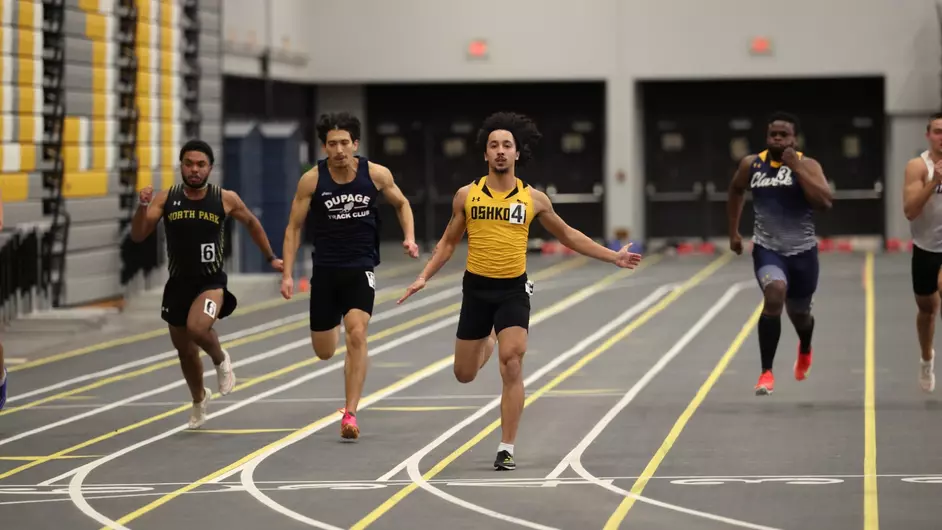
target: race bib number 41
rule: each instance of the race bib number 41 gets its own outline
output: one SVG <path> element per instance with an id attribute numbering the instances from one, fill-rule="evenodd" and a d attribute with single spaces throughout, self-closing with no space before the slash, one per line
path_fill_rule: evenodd
<path id="1" fill-rule="evenodd" d="M 509 222 L 512 224 L 524 224 L 526 219 L 526 205 L 522 203 L 514 203 L 510 205 L 509 218 Z"/>

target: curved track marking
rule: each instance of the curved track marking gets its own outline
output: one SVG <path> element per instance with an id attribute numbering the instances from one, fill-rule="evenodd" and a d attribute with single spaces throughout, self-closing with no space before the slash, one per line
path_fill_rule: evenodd
<path id="1" fill-rule="evenodd" d="M 250 495 L 260 502 L 278 513 L 303 523 L 320 528 L 326 523 L 309 518 L 278 503 L 259 490 L 254 481 L 254 473 L 257 467 L 267 458 L 289 445 L 301 440 L 312 432 L 283 444 L 274 447 L 247 463 L 243 469 L 240 476 L 242 485 Z M 664 295 L 670 288 L 665 286 L 658 289 L 627 312 L 631 317 L 638 313 Z M 493 512 L 487 514 L 496 518 L 524 525 L 537 530 L 556 530 L 549 527 Z M 566 352 L 553 360 L 533 375 L 538 377 L 548 372 L 566 360 L 570 355 Z M 550 313 L 546 310 L 535 315 L 531 321 L 531 325 L 536 325 L 560 311 Z M 481 409 L 472 417 L 476 419 L 500 403 L 499 397 Z M 427 446 L 428 452 L 445 440 L 440 437 L 441 441 L 436 440 L 433 447 Z M 603 287 L 597 287 L 593 292 L 598 292 Z M 617 321 L 612 324 L 603 329 L 617 325 Z M 421 453 L 416 462 L 425 454 Z M 464 502 L 457 499 L 457 504 Z M 585 338 L 580 344 L 589 340 Z M 447 433 L 449 438 L 453 433 Z"/>
<path id="2" fill-rule="evenodd" d="M 640 495 L 635 494 L 596 478 L 591 474 L 582 466 L 581 461 L 577 460 L 571 463 L 572 469 L 578 474 L 587 480 L 601 487 L 618 494 L 638 501 L 644 503 L 693 516 L 712 520 L 743 528 L 747 528 L 755 530 L 782 530 L 777 528 L 747 522 L 705 512 L 695 510 L 681 506 L 668 503 Z"/>
<path id="3" fill-rule="evenodd" d="M 627 407 L 642 390 L 729 304 L 738 293 L 754 282 L 744 281 L 733 285 L 658 361 L 643 377 L 636 382 L 616 405 L 612 407 L 577 445 L 544 480 L 557 479 L 567 468 L 571 468 L 585 480 L 605 489 L 636 500 L 662 508 L 745 528 L 760 530 L 772 530 L 771 527 L 763 526 L 710 513 L 700 511 L 634 494 L 597 477 L 587 471 L 582 464 L 581 457 L 591 444 L 617 416 L 623 409 Z"/>
<path id="4" fill-rule="evenodd" d="M 69 496 L 73 503 L 87 516 L 111 528 L 124 528 L 123 524 L 128 517 L 122 518 L 121 522 L 113 521 L 97 511 L 88 504 L 84 496 L 84 481 L 91 472 L 105 464 L 133 451 L 169 437 L 188 428 L 187 423 L 137 443 L 77 468 L 69 484 Z M 344 363 L 337 362 L 234 404 L 208 415 L 206 419 L 212 419 L 245 407 L 255 402 L 290 389 L 330 372 L 344 369 Z M 457 315 L 439 321 L 434 324 L 373 348 L 369 356 L 373 356 L 457 323 Z M 198 481 L 176 491 L 172 495 L 177 496 L 192 490 L 203 484 Z M 339 412 L 327 417 L 334 422 L 341 418 Z M 174 497 L 167 495 L 161 504 L 167 502 Z M 240 461 L 229 467 L 234 468 L 245 463 Z"/>
<path id="5" fill-rule="evenodd" d="M 631 496 L 624 497 L 603 528 L 607 530 L 617 528 L 624 519 L 636 500 L 640 497 L 647 483 L 654 475 L 660 464 L 666 456 L 692 416 L 703 401 L 728 364 L 736 354 L 745 340 L 758 323 L 765 302 L 760 301 L 751 315 L 713 369 L 676 421 L 666 437 L 631 488 Z M 751 523 L 743 523 L 752 529 L 756 526 Z"/>
<path id="6" fill-rule="evenodd" d="M 445 433 L 407 460 L 406 470 L 410 479 L 420 488 L 448 502 L 469 510 L 506 522 L 538 530 L 546 530 L 554 528 L 530 521 L 498 512 L 475 504 L 445 492 L 427 481 L 419 468 L 422 458 L 461 430 L 500 405 L 500 398 L 496 398 Z M 671 290 L 675 286 L 662 286 L 607 324 L 532 374 L 524 384 L 525 388 L 570 358 L 581 352 L 610 333 L 616 328 L 651 306 Z M 432 469 L 436 473 L 445 467 L 451 461 L 443 461 Z M 472 444 L 476 444 L 483 436 L 472 439 Z M 392 475 L 386 474 L 382 479 Z"/>
<path id="7" fill-rule="evenodd" d="M 462 428 L 488 411 L 482 409 L 451 429 L 378 480 L 389 479 L 406 466 L 413 483 L 399 491 L 351 527 L 351 530 L 363 530 L 392 508 L 417 488 L 422 488 L 450 502 L 454 497 L 444 493 L 428 483 L 430 479 L 500 426 L 500 418 L 492 422 L 470 440 L 439 462 L 423 476 L 417 467 L 422 457 Z M 673 288 L 667 295 L 597 347 L 583 356 L 550 381 L 533 392 L 524 402 L 525 408 L 580 370 L 589 363 L 653 318 L 685 293 L 704 281 L 732 259 L 733 254 L 727 253 L 711 262 L 681 284 Z M 588 337 L 554 361 L 563 362 L 567 354 L 574 356 L 594 342 Z M 551 362 L 524 380 L 524 387 L 529 385 L 554 367 Z M 462 506 L 492 517 L 495 512 L 461 500 Z M 498 513 L 500 519 L 510 522 L 519 522 L 514 518 Z M 627 320 L 626 315 L 632 313 L 633 307 L 621 315 L 617 320 Z M 493 408 L 499 405 L 499 398 L 484 406 Z"/>
<path id="8" fill-rule="evenodd" d="M 4 473 L 0 473 L 0 480 L 55 458 L 84 448 L 101 441 L 135 429 L 188 409 L 188 404 L 151 417 L 136 423 L 60 451 L 46 458 L 29 463 Z M 461 304 L 453 305 L 431 312 L 407 322 L 380 331 L 368 337 L 368 341 L 374 341 L 424 323 L 436 318 L 457 312 Z M 235 391 L 240 391 L 252 386 L 314 364 L 320 360 L 315 357 L 260 376 L 237 386 Z M 574 259 L 555 264 L 537 272 L 533 278 L 549 277 L 581 266 L 586 260 Z M 373 322 L 377 322 L 385 314 L 390 313 L 391 316 L 410 311 L 409 307 L 424 304 L 418 301 L 410 305 L 393 308 L 382 313 L 373 318 Z M 78 469 L 75 469 L 42 482 L 41 485 L 50 485 L 71 477 Z M 309 343 L 307 339 L 302 339 L 287 346 L 299 347 Z M 439 293 L 419 300 L 426 300 L 443 294 Z M 345 351 L 345 346 L 337 350 L 338 355 Z"/>
<path id="9" fill-rule="evenodd" d="M 0 474 L 0 479 L 4 478 L 38 464 L 84 448 L 99 442 L 144 426 L 189 409 L 191 405 L 187 404 L 143 420 L 131 425 L 104 434 L 98 437 L 76 445 L 20 467 L 9 472 Z M 452 315 L 457 312 L 459 304 L 453 304 L 377 332 L 369 337 L 367 340 L 376 341 L 423 324 L 441 317 Z M 319 358 L 313 357 L 281 368 L 238 384 L 232 392 L 241 392 L 251 387 L 283 376 L 300 369 L 308 367 L 321 362 Z M 40 485 L 50 485 L 67 478 L 77 472 L 79 467 L 40 483 Z M 309 345 L 309 341 L 305 339 L 276 348 L 280 352 L 302 347 Z M 337 356 L 346 352 L 345 346 L 336 351 Z"/>
<path id="10" fill-rule="evenodd" d="M 209 475 L 174 491 L 116 521 L 110 519 L 93 509 L 84 497 L 84 481 L 93 470 L 108 462 L 142 447 L 173 435 L 186 429 L 186 424 L 133 445 L 59 476 L 55 481 L 73 474 L 69 486 L 69 495 L 74 505 L 87 516 L 106 525 L 106 528 L 124 528 L 122 525 L 164 504 L 177 497 L 232 471 L 248 462 L 267 449 L 303 434 L 308 429 L 317 429 L 342 418 L 338 412 L 324 418 Z M 336 363 L 324 368 L 209 415 L 208 420 L 288 389 L 328 372 L 343 369 L 344 363 Z M 632 271 L 620 270 L 552 305 L 544 311 L 547 315 L 561 312 L 568 306 L 586 299 L 609 283 L 628 275 Z M 421 329 L 372 349 L 369 353 L 370 357 L 457 323 L 459 317 L 456 315 L 439 321 L 434 325 Z M 367 400 L 401 384 L 409 384 L 410 378 L 425 377 L 448 366 L 454 360 L 449 356 L 401 380 L 386 389 L 371 395 Z M 534 279 L 550 277 L 580 266 L 586 262 L 585 258 L 577 258 L 552 265 L 534 274 Z M 656 256 L 650 263 L 659 261 Z M 458 309 L 456 304 L 449 309 Z"/>

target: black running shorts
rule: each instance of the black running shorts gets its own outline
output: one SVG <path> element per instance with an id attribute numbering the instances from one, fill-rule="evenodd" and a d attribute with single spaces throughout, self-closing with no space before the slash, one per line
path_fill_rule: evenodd
<path id="1" fill-rule="evenodd" d="M 528 280 L 525 273 L 519 277 L 506 279 L 497 279 L 480 276 L 466 271 L 463 280 L 463 297 L 456 337 L 461 340 L 478 340 L 490 335 L 492 328 L 498 333 L 509 327 L 520 327 L 528 330 L 531 307 L 530 300 L 533 290 L 533 283 Z"/>
<path id="2" fill-rule="evenodd" d="M 333 329 L 340 324 L 343 317 L 352 309 L 358 309 L 372 315 L 375 297 L 375 277 L 373 269 L 336 267 L 315 266 L 310 283 L 310 331 L 325 331 Z"/>
<path id="3" fill-rule="evenodd" d="M 942 267 L 942 253 L 937 253 L 924 250 L 913 244 L 911 263 L 911 273 L 913 290 L 916 295 L 923 296 L 931 295 L 937 292 L 938 288 L 939 275 L 940 267 Z"/>
<path id="4" fill-rule="evenodd" d="M 227 276 L 224 271 L 211 276 L 201 277 L 170 277 L 165 285 L 161 306 L 161 318 L 173 327 L 185 327 L 192 304 L 203 292 L 216 289 L 223 289 L 223 296 L 222 307 L 218 308 L 213 304 L 207 302 L 201 310 L 219 320 L 231 315 L 237 306 L 237 299 L 227 288 Z"/>

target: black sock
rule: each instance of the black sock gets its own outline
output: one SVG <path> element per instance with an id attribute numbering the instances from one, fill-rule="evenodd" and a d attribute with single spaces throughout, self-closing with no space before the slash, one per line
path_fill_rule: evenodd
<path id="1" fill-rule="evenodd" d="M 809 315 L 805 321 L 803 326 L 795 326 L 799 339 L 799 352 L 803 354 L 808 354 L 811 350 L 811 341 L 815 322 L 813 316 Z"/>
<path id="2" fill-rule="evenodd" d="M 762 369 L 763 372 L 772 369 L 775 355 L 781 332 L 781 315 L 772 316 L 763 314 L 760 317 L 758 325 L 758 331 Z"/>

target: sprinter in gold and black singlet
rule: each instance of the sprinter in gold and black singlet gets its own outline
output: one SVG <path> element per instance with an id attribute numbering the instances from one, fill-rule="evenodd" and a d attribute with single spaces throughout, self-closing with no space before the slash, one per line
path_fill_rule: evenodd
<path id="1" fill-rule="evenodd" d="M 524 404 L 522 361 L 527 348 L 530 306 L 534 285 L 528 278 L 526 256 L 530 224 L 535 219 L 563 244 L 581 254 L 625 268 L 634 268 L 640 263 L 641 255 L 628 252 L 628 246 L 616 252 L 598 244 L 579 231 L 567 225 L 555 212 L 547 195 L 533 188 L 516 176 L 516 168 L 524 166 L 541 136 L 534 123 L 527 117 L 511 113 L 496 113 L 485 120 L 478 134 L 478 140 L 488 166 L 488 174 L 459 189 L 454 198 L 452 217 L 430 261 L 414 283 L 407 290 L 400 303 L 423 288 L 428 280 L 449 260 L 466 230 L 468 234 L 468 258 L 463 283 L 463 298 L 456 337 L 454 369 L 456 378 L 463 383 L 471 382 L 489 358 L 497 343 L 503 388 L 501 415 L 502 436 L 494 465 L 497 470 L 515 470 L 514 444 Z"/>
<path id="2" fill-rule="evenodd" d="M 212 328 L 216 321 L 233 313 L 237 303 L 235 296 L 227 290 L 227 276 L 223 268 L 224 242 L 224 223 L 229 216 L 245 225 L 254 242 L 258 245 L 275 271 L 282 271 L 282 260 L 277 259 L 261 224 L 236 193 L 208 182 L 214 160 L 212 148 L 204 141 L 190 140 L 180 151 L 182 182 L 156 194 L 150 185 L 140 190 L 140 204 L 132 220 L 131 237 L 134 242 L 144 241 L 162 219 L 164 224 L 168 257 L 169 278 L 165 285 L 161 307 L 161 318 L 168 323 L 172 342 L 179 355 L 182 370 L 194 403 L 188 425 L 195 429 L 204 423 L 212 392 L 203 385 L 203 367 L 199 353 L 201 348 L 210 356 L 216 368 L 219 392 L 225 396 L 236 385 L 229 354 L 221 348 L 217 334 Z"/>

